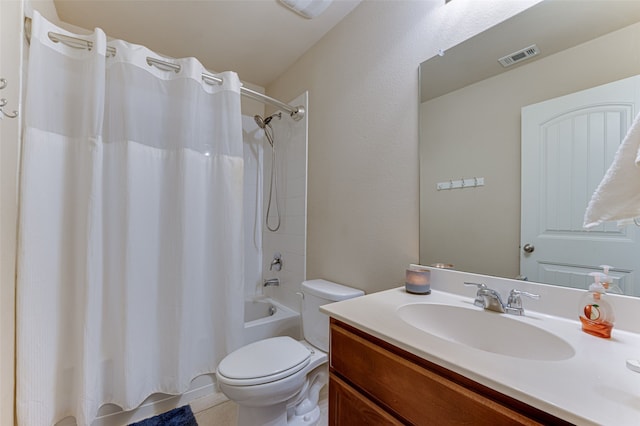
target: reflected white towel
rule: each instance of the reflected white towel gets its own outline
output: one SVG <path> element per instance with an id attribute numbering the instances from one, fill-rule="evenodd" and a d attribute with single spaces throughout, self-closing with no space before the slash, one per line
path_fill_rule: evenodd
<path id="1" fill-rule="evenodd" d="M 640 215 L 640 113 L 635 119 L 620 146 L 611 165 L 593 195 L 586 209 L 584 220 L 584 228 L 588 229 L 597 226 L 606 221 L 618 221 L 627 222 Z"/>

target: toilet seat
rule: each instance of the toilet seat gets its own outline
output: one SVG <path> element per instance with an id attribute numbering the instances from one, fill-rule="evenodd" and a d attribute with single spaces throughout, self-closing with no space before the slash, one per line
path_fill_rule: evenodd
<path id="1" fill-rule="evenodd" d="M 242 347 L 226 356 L 219 364 L 217 371 L 218 379 L 225 384 L 235 386 L 253 386 L 276 381 L 291 376 L 306 367 L 310 362 L 312 353 L 305 345 L 287 336 L 281 336 L 261 340 Z"/>

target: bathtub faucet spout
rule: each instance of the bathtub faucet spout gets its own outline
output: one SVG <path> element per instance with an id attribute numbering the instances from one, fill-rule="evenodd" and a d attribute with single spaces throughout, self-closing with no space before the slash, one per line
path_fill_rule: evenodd
<path id="1" fill-rule="evenodd" d="M 278 278 L 273 278 L 265 280 L 263 285 L 264 287 L 273 286 L 279 286 L 280 283 Z"/>

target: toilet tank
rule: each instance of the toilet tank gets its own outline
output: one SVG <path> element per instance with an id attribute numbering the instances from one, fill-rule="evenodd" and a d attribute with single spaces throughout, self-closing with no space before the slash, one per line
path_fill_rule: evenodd
<path id="1" fill-rule="evenodd" d="M 329 352 L 329 317 L 319 311 L 319 307 L 322 305 L 352 298 L 364 295 L 363 291 L 322 279 L 307 280 L 302 283 L 303 300 L 301 313 L 304 339 L 311 344 L 325 352 Z"/>

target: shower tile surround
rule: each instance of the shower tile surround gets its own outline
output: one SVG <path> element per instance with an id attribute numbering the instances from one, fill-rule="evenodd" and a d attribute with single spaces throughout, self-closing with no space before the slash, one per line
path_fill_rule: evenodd
<path id="1" fill-rule="evenodd" d="M 243 200 L 245 213 L 244 222 L 245 262 L 244 295 L 246 299 L 252 299 L 256 292 L 260 291 L 262 280 L 262 223 L 264 219 L 262 205 L 263 193 L 257 189 L 262 187 L 264 145 L 262 134 L 254 120 L 252 115 L 243 114 L 242 118 L 244 149 L 244 195 Z"/>
<path id="2" fill-rule="evenodd" d="M 281 121 L 276 118 L 270 122 L 274 130 L 274 143 L 276 150 L 278 188 L 277 196 L 281 217 L 281 227 L 275 232 L 268 231 L 265 224 L 264 215 L 267 209 L 271 168 L 271 149 L 265 137 L 263 153 L 262 232 L 262 277 L 265 279 L 277 277 L 281 284 L 277 287 L 263 288 L 264 294 L 298 312 L 300 311 L 300 286 L 306 277 L 306 212 L 307 164 L 307 132 L 308 120 L 307 115 L 299 121 L 295 121 L 283 114 Z M 283 265 L 280 271 L 268 270 L 275 252 L 281 253 Z M 308 93 L 306 92 L 289 102 L 292 106 L 303 105 L 306 110 L 308 103 Z M 275 205 L 271 206 L 269 222 L 273 227 L 277 220 Z"/>
<path id="3" fill-rule="evenodd" d="M 300 291 L 300 285 L 305 278 L 306 258 L 306 202 L 307 148 L 307 117 L 295 122 L 284 113 L 281 120 L 274 118 L 270 123 L 274 130 L 278 167 L 278 180 L 277 195 L 281 218 L 281 226 L 277 232 L 267 231 L 265 220 L 267 209 L 271 168 L 271 148 L 263 132 L 254 121 L 254 114 L 264 116 L 272 114 L 263 109 L 243 107 L 244 169 L 244 200 L 245 212 L 251 212 L 245 216 L 245 284 L 244 291 L 246 300 L 264 296 L 270 297 L 299 313 L 300 301 L 296 293 Z M 268 270 L 275 252 L 281 253 L 283 257 L 282 271 Z M 308 95 L 306 92 L 288 103 L 307 107 Z M 265 279 L 278 277 L 280 281 L 280 286 L 266 288 L 262 285 Z M 275 206 L 271 206 L 270 224 L 275 224 L 277 219 Z"/>

